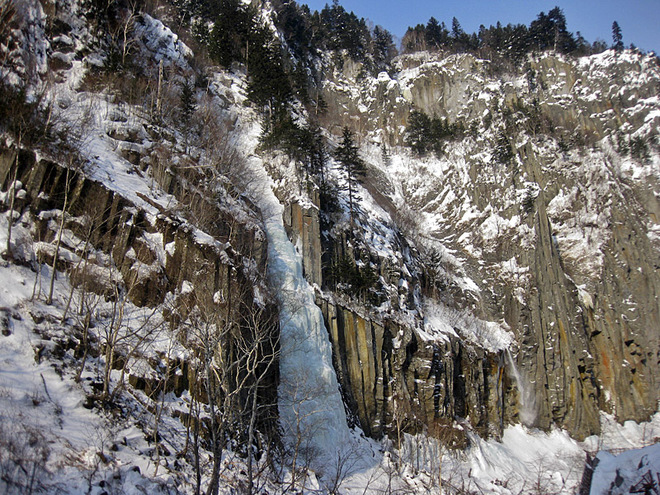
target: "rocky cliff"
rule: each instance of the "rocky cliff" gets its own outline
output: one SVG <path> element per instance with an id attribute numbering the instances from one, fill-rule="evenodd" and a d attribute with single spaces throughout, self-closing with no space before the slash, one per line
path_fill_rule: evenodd
<path id="1" fill-rule="evenodd" d="M 2 339 L 41 367 L 25 367 L 45 391 L 65 381 L 98 416 L 111 409 L 129 422 L 137 409 L 146 442 L 156 445 L 138 454 L 179 481 L 187 492 L 217 491 L 221 472 L 233 473 L 227 489 L 244 492 L 314 490 L 338 491 L 347 461 L 360 457 L 359 492 L 399 472 L 401 488 L 410 489 L 403 465 L 406 449 L 423 458 L 411 439 L 425 442 L 429 459 L 441 460 L 444 447 L 484 446 L 484 438 L 503 439 L 516 423 L 549 431 L 558 426 L 578 440 L 600 431 L 604 411 L 619 421 L 646 421 L 657 409 L 659 395 L 660 187 L 660 70 L 656 57 L 631 50 L 574 58 L 552 52 L 528 54 L 518 67 L 469 55 L 421 52 L 399 56 L 377 75 L 372 64 L 356 62 L 346 50 L 318 48 L 303 57 L 284 50 L 281 70 L 301 67 L 296 95 L 284 91 L 285 101 L 255 97 L 258 70 L 239 57 L 223 68 L 209 64 L 200 40 L 188 39 L 196 54 L 170 28 L 181 2 L 147 13 L 131 2 L 45 1 L 28 0 L 5 12 L 12 22 L 0 29 L 5 57 L 0 60 L 0 90 L 15 111 L 2 111 L 0 157 L 0 239 L 7 239 L 0 277 L 18 281 L 16 295 L 0 291 Z M 241 2 L 231 7 L 248 15 L 271 49 L 286 45 L 269 3 L 250 11 Z M 347 194 L 347 172 L 336 153 L 345 130 L 350 130 L 365 170 Z M 442 131 L 415 143 L 413 127 L 426 119 Z M 316 445 L 314 415 L 324 408 L 329 423 L 323 441 Z M 336 445 L 336 466 L 314 465 L 315 454 Z M 382 452 L 345 427 L 344 419 L 381 443 Z M 11 406 L 30 402 L 20 386 L 6 395 Z M 99 464 L 80 461 L 93 480 Z M 63 410 L 51 397 L 53 419 Z M 31 298 L 24 281 L 35 276 Z M 178 456 L 162 453 L 167 443 Z M 43 369 L 50 360 L 58 373 Z M 279 354 L 286 335 L 288 351 Z"/>
<path id="2" fill-rule="evenodd" d="M 653 56 L 607 53 L 582 60 L 551 55 L 532 57 L 521 73 L 499 73 L 489 62 L 465 55 L 442 58 L 425 53 L 398 58 L 395 74 L 357 79 L 359 68 L 345 63 L 341 71 L 335 69 L 324 85 L 329 130 L 339 122 L 352 127 L 361 140 L 370 166 L 364 192 L 379 207 L 363 209 L 363 224 L 352 233 L 335 226 L 325 247 L 337 261 L 343 252 L 357 252 L 411 302 L 389 306 L 396 315 L 401 310 L 412 317 L 393 329 L 382 322 L 379 310 L 350 311 L 343 305 L 323 303 L 345 392 L 366 431 L 378 434 L 385 425 L 392 428 L 397 392 L 419 408 L 414 416 L 430 427 L 435 420 L 470 417 L 473 426 L 490 424 L 493 430 L 519 416 L 501 410 L 502 403 L 517 403 L 521 410 L 523 396 L 504 361 L 503 349 L 464 350 L 461 343 L 420 342 L 418 331 L 429 324 L 422 310 L 411 316 L 408 309 L 424 307 L 426 298 L 416 295 L 432 267 L 420 255 L 430 244 L 452 254 L 440 262 L 446 274 L 457 270 L 476 285 L 468 288 L 447 274 L 444 288 L 434 297 L 485 321 L 496 322 L 513 336 L 511 350 L 522 376 L 532 387 L 533 414 L 527 421 L 544 428 L 559 424 L 579 438 L 599 431 L 599 410 L 615 413 L 621 419 L 647 419 L 657 408 L 658 342 L 657 149 L 659 68 Z M 447 141 L 442 156 L 422 157 L 402 149 L 408 117 L 413 110 L 461 123 L 466 132 L 457 139 Z M 415 252 L 397 260 L 368 244 L 380 221 L 385 216 Z M 309 210 L 291 225 L 305 240 L 302 250 L 308 266 L 318 266 L 321 241 L 315 240 L 317 219 Z M 497 375 L 503 371 L 512 386 L 503 388 Z M 404 242 L 391 242 L 393 252 L 403 253 Z M 317 267 L 309 279 L 320 285 Z M 324 276 L 332 276 L 326 261 Z M 405 222 L 414 216 L 414 229 Z M 408 219 L 400 214 L 408 208 Z"/>
<path id="3" fill-rule="evenodd" d="M 237 326 L 238 335 L 222 335 L 222 352 L 229 360 L 239 360 L 235 356 L 250 325 L 262 325 L 273 330 L 274 306 L 268 299 L 261 302 L 271 306 L 258 307 L 253 291 L 264 290 L 263 272 L 266 260 L 263 232 L 248 216 L 240 220 L 225 211 L 216 210 L 216 225 L 226 233 L 212 238 L 185 219 L 184 211 L 166 208 L 144 195 L 137 195 L 138 204 L 100 182 L 91 179 L 80 169 L 74 170 L 25 149 L 20 152 L 4 147 L 0 152 L 0 183 L 3 190 L 16 192 L 14 210 L 22 225 L 21 234 L 13 241 L 12 250 L 15 260 L 37 269 L 39 263 L 56 264 L 58 269 L 68 274 L 73 287 L 111 299 L 117 299 L 123 290 L 132 304 L 161 310 L 171 328 L 178 328 L 196 309 Z M 189 362 L 196 359 L 194 337 L 180 333 L 181 344 L 189 348 L 190 354 L 168 362 L 168 371 L 163 373 L 163 361 L 144 352 L 145 366 L 133 366 L 126 371 L 128 382 L 154 399 L 162 392 L 186 393 L 208 404 L 208 392 L 201 382 L 200 370 Z M 263 407 L 272 409 L 277 402 L 272 386 L 278 382 L 274 365 L 259 400 Z M 70 337 L 70 344 L 77 354 L 83 355 L 86 344 L 77 332 Z M 118 370 L 124 363 L 139 356 L 117 349 Z M 270 410 L 262 415 L 273 417 L 277 414 Z"/>

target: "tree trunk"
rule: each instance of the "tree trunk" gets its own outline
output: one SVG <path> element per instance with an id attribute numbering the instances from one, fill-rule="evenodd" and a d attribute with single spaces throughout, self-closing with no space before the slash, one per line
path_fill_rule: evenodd
<path id="1" fill-rule="evenodd" d="M 57 264 L 59 257 L 59 253 L 65 221 L 66 211 L 68 204 L 69 187 L 70 169 L 68 166 L 66 169 L 64 200 L 62 211 L 62 215 L 60 221 L 53 260 L 51 277 L 49 291 L 46 301 L 48 305 L 52 304 L 52 299 L 53 295 L 55 278 L 56 278 Z"/>
<path id="2" fill-rule="evenodd" d="M 12 260 L 13 256 L 11 249 L 11 242 L 13 222 L 13 211 L 15 203 L 16 191 L 16 186 L 18 171 L 20 151 L 21 141 L 21 135 L 19 134 L 17 145 L 16 156 L 14 167 L 14 176 L 10 188 L 10 203 L 8 213 L 8 231 L 6 247 L 6 258 Z"/>

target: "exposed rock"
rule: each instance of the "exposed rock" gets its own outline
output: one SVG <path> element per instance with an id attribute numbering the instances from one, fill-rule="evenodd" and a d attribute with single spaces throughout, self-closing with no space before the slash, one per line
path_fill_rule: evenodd
<path id="1" fill-rule="evenodd" d="M 284 221 L 286 226 L 289 230 L 291 239 L 294 244 L 299 246 L 302 250 L 303 264 L 304 273 L 307 280 L 312 284 L 322 285 L 322 279 L 321 262 L 322 256 L 318 201 L 317 197 L 314 204 L 303 207 L 298 203 L 291 203 L 285 208 L 284 215 Z"/>
<path id="2" fill-rule="evenodd" d="M 323 299 L 317 299 L 322 309 L 333 347 L 333 358 L 346 403 L 355 414 L 358 423 L 366 434 L 378 438 L 384 435 L 397 436 L 404 431 L 411 433 L 424 431 L 456 447 L 464 446 L 466 441 L 460 422 L 469 417 L 472 425 L 481 435 L 500 435 L 503 425 L 517 418 L 515 399 L 509 398 L 517 392 L 506 370 L 502 356 L 485 352 L 454 338 L 446 342 L 431 342 L 422 340 L 414 328 L 388 320 L 381 322 L 362 316 L 356 312 Z"/>
<path id="3" fill-rule="evenodd" d="M 422 161 L 416 174 L 390 178 L 375 171 L 366 187 L 378 204 L 395 217 L 397 205 L 389 199 L 400 195 L 420 217 L 438 211 L 433 237 L 466 259 L 461 267 L 480 286 L 477 300 L 448 285 L 440 297 L 470 309 L 486 321 L 502 321 L 515 335 L 514 359 L 521 374 L 532 384 L 535 403 L 535 425 L 546 429 L 560 424 L 578 439 L 599 431 L 599 410 L 614 412 L 619 419 L 647 420 L 657 407 L 660 346 L 656 329 L 660 328 L 659 278 L 660 256 L 656 232 L 660 209 L 657 174 L 642 153 L 634 158 L 641 165 L 632 166 L 610 150 L 636 135 L 657 148 L 654 123 L 660 72 L 653 57 L 630 53 L 623 57 L 611 52 L 577 60 L 550 54 L 535 56 L 521 73 L 495 74 L 489 62 L 467 55 L 440 56 L 421 52 L 396 59 L 397 78 L 385 75 L 358 81 L 354 67 L 334 71 L 324 86 L 324 98 L 328 103 L 327 123 L 347 125 L 366 141 L 362 145 L 402 145 L 405 125 L 411 109 L 463 123 L 470 130 L 453 153 L 441 159 L 435 172 Z M 471 424 L 496 433 L 503 424 L 518 419 L 523 401 L 503 357 L 450 340 L 433 351 L 415 335 L 415 323 L 396 327 L 322 302 L 337 357 L 337 368 L 349 403 L 366 431 L 377 436 L 392 424 L 392 394 L 382 383 L 390 381 L 410 398 L 415 417 L 431 431 L 435 418 L 470 417 Z M 504 135 L 514 156 L 510 163 L 497 163 L 493 155 L 482 155 L 483 149 L 496 146 L 483 137 L 497 134 Z M 355 242 L 338 233 L 331 248 L 335 257 L 353 252 Z M 389 332 L 393 332 L 391 370 L 383 371 L 382 348 Z M 454 393 L 434 398 L 431 376 L 442 368 L 442 386 Z M 420 282 L 413 274 L 400 285 L 408 298 Z M 372 258 L 383 277 L 390 260 Z M 301 229 L 300 222 L 292 222 L 295 239 Z"/>
<path id="4" fill-rule="evenodd" d="M 139 306 L 159 307 L 167 294 L 177 294 L 172 305 L 162 314 L 174 327 L 196 306 L 232 324 L 237 335 L 228 333 L 219 352 L 226 353 L 225 359 L 234 359 L 238 350 L 236 341 L 249 323 L 273 330 L 275 309 L 267 300 L 255 303 L 253 291 L 266 262 L 266 249 L 256 230 L 236 227 L 236 219 L 220 212 L 215 220 L 234 224 L 226 243 L 213 240 L 179 217 L 161 212 L 147 212 L 113 190 L 73 170 L 69 174 L 69 190 L 65 226 L 73 237 L 81 239 L 110 258 L 119 276 L 103 261 L 87 255 L 84 263 L 73 262 L 77 246 L 64 244 L 59 248 L 72 254 L 59 267 L 70 272 L 70 283 L 109 297 L 116 297 L 117 284 L 123 283 L 130 301 Z M 21 151 L 18 161 L 13 150 L 2 149 L 0 153 L 0 187 L 6 190 L 12 177 L 14 164 L 18 163 L 17 177 L 23 184 L 27 196 L 24 204 L 38 219 L 40 211 L 48 213 L 36 224 L 36 235 L 45 246 L 54 241 L 55 236 L 48 219 L 61 215 L 67 178 L 66 169 L 54 162 L 37 158 L 34 152 Z M 209 401 L 193 367 L 183 360 L 172 360 L 166 381 L 156 377 L 163 374 L 149 371 L 158 369 L 164 358 L 147 364 L 146 371 L 128 372 L 128 382 L 148 395 L 171 391 L 179 395 L 187 389 L 196 400 L 203 402 Z M 277 365 L 263 378 L 264 388 L 259 392 L 264 408 L 263 417 L 273 420 L 276 401 Z M 119 369 L 126 361 L 125 356 L 117 355 L 113 364 Z M 182 344 L 188 345 L 187 336 L 181 334 Z M 244 249 L 250 258 L 238 252 L 237 248 Z M 254 268 L 246 273 L 245 266 Z"/>

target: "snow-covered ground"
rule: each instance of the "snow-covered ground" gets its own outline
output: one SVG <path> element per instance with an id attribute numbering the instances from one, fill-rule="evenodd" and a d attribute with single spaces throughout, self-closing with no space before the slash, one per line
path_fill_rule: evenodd
<path id="1" fill-rule="evenodd" d="M 131 413 L 127 416 L 106 414 L 93 408 L 88 398 L 100 381 L 104 366 L 100 357 L 90 357 L 81 371 L 79 355 L 77 360 L 73 353 L 81 330 L 74 311 L 63 323 L 62 318 L 70 290 L 65 277 L 60 276 L 55 284 L 53 304 L 47 305 L 45 301 L 51 271 L 43 265 L 36 272 L 27 267 L 3 262 L 0 268 L 0 302 L 3 332 L 0 339 L 0 469 L 3 475 L 0 484 L 6 493 L 40 493 L 101 494 L 109 487 L 127 494 L 154 493 L 170 493 L 182 486 L 183 477 L 173 470 L 172 459 L 161 457 L 162 465 L 153 457 L 154 443 L 147 441 L 145 431 L 154 418 L 137 400 L 119 402 Z M 138 324 L 140 309 L 132 307 L 126 309 L 126 321 Z M 168 419 L 164 427 L 172 433 L 185 435 L 185 429 Z M 14 238 L 27 240 L 30 236 L 20 224 L 14 227 Z M 7 223 L 4 214 L 0 219 L 0 242 L 6 243 Z M 102 327 L 99 320 L 99 326 L 91 330 L 90 339 L 101 339 Z M 165 335 L 154 336 L 154 351 L 161 346 Z M 100 302 L 97 312 L 109 314 L 109 304 Z M 112 385 L 117 386 L 119 374 L 115 370 Z M 81 380 L 77 383 L 74 378 L 79 372 Z M 135 396 L 143 395 L 136 389 Z"/>

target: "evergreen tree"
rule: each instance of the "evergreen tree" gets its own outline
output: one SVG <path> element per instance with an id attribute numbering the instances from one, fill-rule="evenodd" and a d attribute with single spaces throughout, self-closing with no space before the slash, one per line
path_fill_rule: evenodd
<path id="1" fill-rule="evenodd" d="M 284 63 L 281 47 L 278 42 L 272 39 L 267 29 L 261 28 L 253 32 L 249 44 L 251 52 L 248 59 L 248 73 L 249 77 L 248 90 L 248 99 L 261 107 L 268 107 L 271 115 L 279 115 L 290 103 L 293 93 L 291 82 Z"/>
<path id="2" fill-rule="evenodd" d="M 404 139 L 405 144 L 413 149 L 417 154 L 423 155 L 432 150 L 438 157 L 444 152 L 444 141 L 454 139 L 459 136 L 464 132 L 464 126 L 459 122 L 451 124 L 446 118 L 436 117 L 432 118 L 422 112 L 416 111 L 412 111 L 409 118 Z"/>
<path id="3" fill-rule="evenodd" d="M 531 22 L 529 30 L 532 46 L 538 50 L 543 51 L 553 49 L 562 53 L 572 53 L 576 47 L 576 43 L 572 33 L 568 32 L 566 24 L 566 20 L 562 10 L 558 7 L 554 7 L 548 14 L 541 12 L 535 21 Z"/>
<path id="4" fill-rule="evenodd" d="M 194 87 L 192 83 L 187 80 L 182 83 L 179 97 L 180 99 L 180 108 L 181 121 L 185 126 L 189 123 L 192 116 L 196 110 L 197 106 Z"/>
<path id="5" fill-rule="evenodd" d="M 572 34 L 567 29 L 567 25 L 565 16 L 563 12 L 559 7 L 554 7 L 548 14 L 548 18 L 552 24 L 553 32 L 553 49 L 565 54 L 572 53 L 576 47 L 576 43 Z"/>
<path id="6" fill-rule="evenodd" d="M 319 177 L 321 184 L 325 183 L 325 168 L 327 160 L 327 151 L 324 138 L 318 125 L 313 124 L 310 126 L 311 144 L 309 155 L 309 168 L 311 173 Z"/>
<path id="7" fill-rule="evenodd" d="M 612 25 L 612 33 L 613 43 L 612 47 L 615 51 L 619 52 L 623 50 L 624 46 L 622 39 L 622 32 L 620 27 L 617 21 L 614 21 Z"/>
<path id="8" fill-rule="evenodd" d="M 298 58 L 303 58 L 313 52 L 314 48 L 312 40 L 313 31 L 311 27 L 311 17 L 309 9 L 306 5 L 298 5 L 296 2 L 287 0 L 273 0 L 271 3 L 276 11 L 276 15 L 274 19 L 277 27 L 282 33 L 286 41 L 288 46 Z"/>
<path id="9" fill-rule="evenodd" d="M 247 51 L 248 36 L 254 24 L 254 11 L 244 7 L 239 0 L 219 0 L 217 8 L 218 13 L 209 38 L 209 51 L 213 59 L 223 66 L 228 68 L 233 61 L 245 62 Z"/>
<path id="10" fill-rule="evenodd" d="M 425 36 L 427 45 L 428 45 L 429 49 L 440 49 L 447 45 L 449 41 L 449 34 L 443 22 L 441 25 L 434 17 L 431 17 L 427 23 Z"/>
<path id="11" fill-rule="evenodd" d="M 419 155 L 424 155 L 427 151 L 429 144 L 430 146 L 431 120 L 425 113 L 417 111 L 413 111 L 410 115 L 406 129 L 405 139 L 405 144 L 411 148 Z"/>
<path id="12" fill-rule="evenodd" d="M 469 49 L 470 41 L 470 37 L 463 30 L 457 18 L 453 16 L 452 21 L 452 31 L 451 35 L 452 41 L 452 47 L 455 52 L 462 52 Z"/>
<path id="13" fill-rule="evenodd" d="M 586 40 L 582 35 L 580 31 L 576 31 L 576 49 L 575 54 L 578 56 L 583 56 L 591 54 L 591 48 L 589 44 Z"/>
<path id="14" fill-rule="evenodd" d="M 460 24 L 460 23 L 456 17 L 452 17 L 452 36 L 455 40 L 459 40 L 464 34 L 464 32 Z"/>
<path id="15" fill-rule="evenodd" d="M 359 199 L 356 193 L 356 187 L 360 184 L 366 173 L 366 165 L 359 155 L 358 148 L 354 142 L 352 133 L 348 127 L 344 127 L 342 140 L 334 154 L 335 158 L 344 170 L 346 177 L 347 188 L 349 195 L 349 212 L 352 225 L 354 216 L 354 200 Z"/>
<path id="16" fill-rule="evenodd" d="M 502 165 L 509 165 L 512 161 L 514 157 L 510 141 L 504 132 L 500 131 L 497 136 L 495 146 L 493 152 L 494 157 L 497 162 Z"/>
<path id="17" fill-rule="evenodd" d="M 388 66 L 393 58 L 397 55 L 397 51 L 393 41 L 392 34 L 380 26 L 376 26 L 373 31 L 372 37 L 373 43 L 373 47 L 372 49 L 374 60 L 378 69 L 383 69 Z"/>
<path id="18" fill-rule="evenodd" d="M 333 50 L 346 50 L 352 59 L 359 61 L 364 61 L 372 41 L 370 32 L 364 19 L 356 16 L 353 12 L 349 13 L 335 0 L 333 0 L 332 6 L 326 5 L 318 17 L 313 18 L 314 29 L 320 31 L 321 48 Z"/>

